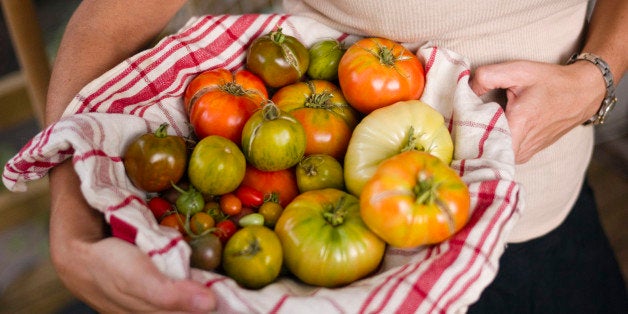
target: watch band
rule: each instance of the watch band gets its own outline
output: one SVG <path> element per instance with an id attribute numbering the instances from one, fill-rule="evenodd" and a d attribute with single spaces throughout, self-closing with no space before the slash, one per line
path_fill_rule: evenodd
<path id="1" fill-rule="evenodd" d="M 594 125 L 603 124 L 608 114 L 614 107 L 617 101 L 615 94 L 615 89 L 613 77 L 609 67 L 607 63 L 597 55 L 590 53 L 574 53 L 567 62 L 567 64 L 571 64 L 579 60 L 586 60 L 596 65 L 601 72 L 606 85 L 606 95 L 597 112 L 588 120 L 583 125 L 593 124 Z"/>

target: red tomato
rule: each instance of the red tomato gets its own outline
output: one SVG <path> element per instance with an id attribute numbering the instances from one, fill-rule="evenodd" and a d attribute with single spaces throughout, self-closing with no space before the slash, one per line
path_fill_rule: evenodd
<path id="1" fill-rule="evenodd" d="M 278 195 L 279 203 L 284 207 L 288 205 L 292 199 L 299 194 L 295 173 L 293 168 L 276 171 L 262 171 L 250 165 L 247 165 L 242 185 L 246 185 L 261 191 L 264 195 L 268 195 L 275 193 Z"/>
<path id="2" fill-rule="evenodd" d="M 425 76 L 423 66 L 417 56 L 400 44 L 384 38 L 365 38 L 351 45 L 342 57 L 338 68 L 339 84 L 348 102 L 360 112 L 367 114 L 376 109 L 404 100 L 418 99 L 422 94 L 425 83 Z"/>
<path id="3" fill-rule="evenodd" d="M 266 87 L 260 78 L 248 71 L 244 70 L 234 73 L 224 69 L 208 70 L 200 74 L 191 81 L 187 87 L 184 96 L 184 105 L 189 116 L 190 122 L 198 138 L 201 139 L 209 135 L 220 135 L 231 140 L 236 143 L 240 142 L 242 129 L 248 119 L 268 97 Z"/>
<path id="4" fill-rule="evenodd" d="M 185 236 L 187 235 L 186 228 L 185 229 L 186 218 L 185 216 L 177 212 L 176 212 L 165 216 L 160 222 L 160 225 L 167 226 L 175 229 Z"/>
<path id="5" fill-rule="evenodd" d="M 398 247 L 410 247 L 441 242 L 460 230 L 467 222 L 469 217 L 470 197 L 468 188 L 456 172 L 438 158 L 426 152 L 411 150 L 394 156 L 382 162 L 372 177 L 365 185 L 360 196 L 360 213 L 367 226 L 390 245 Z"/>
<path id="6" fill-rule="evenodd" d="M 159 221 L 168 213 L 172 211 L 173 211 L 173 207 L 171 203 L 165 199 L 161 197 L 153 197 L 147 202 L 148 207 L 151 211 L 156 219 Z"/>
<path id="7" fill-rule="evenodd" d="M 238 229 L 236 225 L 233 221 L 229 220 L 225 220 L 218 222 L 215 227 L 216 227 L 214 234 L 221 240 L 222 244 L 225 244 Z"/>
<path id="8" fill-rule="evenodd" d="M 280 109 L 289 113 L 301 123 L 306 132 L 306 142 L 305 155 L 322 154 L 329 155 L 341 161 L 347 148 L 353 130 L 357 123 L 358 114 L 346 101 L 341 90 L 331 82 L 323 80 L 313 80 L 293 84 L 283 87 L 274 94 L 272 100 Z"/>
<path id="9" fill-rule="evenodd" d="M 245 185 L 240 185 L 234 193 L 241 201 L 243 206 L 256 208 L 260 206 L 264 203 L 264 193 L 252 187 Z"/>
<path id="10" fill-rule="evenodd" d="M 221 209 L 225 214 L 231 216 L 239 214 L 242 209 L 242 203 L 239 198 L 232 193 L 228 193 L 220 196 L 220 200 L 219 201 Z"/>

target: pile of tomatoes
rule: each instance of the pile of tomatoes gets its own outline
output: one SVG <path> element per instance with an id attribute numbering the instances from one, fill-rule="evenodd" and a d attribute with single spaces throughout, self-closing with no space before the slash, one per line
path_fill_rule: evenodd
<path id="1" fill-rule="evenodd" d="M 153 133 L 144 134 L 130 144 L 124 156 L 125 169 L 133 184 L 149 193 L 147 204 L 160 224 L 178 229 L 192 248 L 191 266 L 228 275 L 246 288 L 260 288 L 274 281 L 285 270 L 307 284 L 330 287 L 345 285 L 377 271 L 387 245 L 409 247 L 442 242 L 463 227 L 469 217 L 469 195 L 466 185 L 448 165 L 452 158 L 453 145 L 442 116 L 428 105 L 418 101 L 425 84 L 423 65 L 415 55 L 399 44 L 383 38 L 363 38 L 345 49 L 337 40 L 325 39 L 307 48 L 295 38 L 277 29 L 252 41 L 247 51 L 246 69 L 235 72 L 224 69 L 209 70 L 198 74 L 188 85 L 182 100 L 193 131 L 191 139 L 167 134 L 167 123 Z"/>

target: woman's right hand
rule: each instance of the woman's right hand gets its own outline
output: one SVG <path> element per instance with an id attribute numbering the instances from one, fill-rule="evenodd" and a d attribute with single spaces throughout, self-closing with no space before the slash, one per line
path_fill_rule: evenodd
<path id="1" fill-rule="evenodd" d="M 169 278 L 160 272 L 145 253 L 141 252 L 136 246 L 117 238 L 105 236 L 105 225 L 102 213 L 89 207 L 79 190 L 79 179 L 69 161 L 52 170 L 50 177 L 51 195 L 50 246 L 52 260 L 60 278 L 70 291 L 97 311 L 103 312 L 208 312 L 215 308 L 216 300 L 211 290 L 200 283 L 192 280 L 176 280 Z"/>

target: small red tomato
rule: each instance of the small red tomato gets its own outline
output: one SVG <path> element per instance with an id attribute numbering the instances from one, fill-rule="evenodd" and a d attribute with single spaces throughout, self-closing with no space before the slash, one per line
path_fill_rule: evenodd
<path id="1" fill-rule="evenodd" d="M 197 235 L 201 235 L 209 232 L 215 225 L 215 221 L 213 217 L 209 214 L 204 212 L 199 212 L 195 214 L 190 218 L 189 226 L 193 234 Z"/>
<path id="2" fill-rule="evenodd" d="M 221 210 L 226 214 L 230 216 L 237 215 L 242 209 L 242 203 L 239 198 L 237 198 L 235 194 L 231 193 L 228 193 L 221 196 L 219 201 Z"/>
<path id="3" fill-rule="evenodd" d="M 185 225 L 186 217 L 180 213 L 176 212 L 165 216 L 160 222 L 160 225 L 167 226 L 175 229 L 180 232 L 183 236 L 187 235 L 186 228 L 185 230 Z"/>
<path id="4" fill-rule="evenodd" d="M 173 207 L 171 203 L 164 198 L 160 197 L 153 197 L 148 201 L 147 205 L 153 214 L 157 221 L 161 221 L 165 216 L 169 212 L 173 211 Z"/>
<path id="5" fill-rule="evenodd" d="M 234 193 L 241 201 L 243 206 L 248 207 L 256 208 L 260 206 L 264 203 L 264 193 L 250 186 L 244 185 L 240 185 Z"/>
<path id="6" fill-rule="evenodd" d="M 229 220 L 223 220 L 216 224 L 216 229 L 214 232 L 215 235 L 218 236 L 222 243 L 225 244 L 238 229 L 236 225 L 233 221 Z"/>

